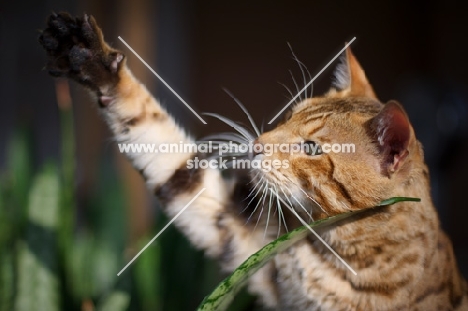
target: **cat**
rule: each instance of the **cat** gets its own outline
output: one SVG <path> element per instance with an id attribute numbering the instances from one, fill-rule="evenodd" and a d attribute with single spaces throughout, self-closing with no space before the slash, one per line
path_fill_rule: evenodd
<path id="1" fill-rule="evenodd" d="M 277 236 L 302 224 L 284 206 L 289 204 L 302 219 L 317 219 L 375 206 L 384 199 L 396 196 L 419 197 L 422 202 L 402 202 L 376 210 L 369 210 L 331 226 L 317 230 L 322 237 L 358 274 L 353 274 L 322 243 L 311 236 L 279 254 L 249 280 L 249 289 L 268 310 L 468 310 L 468 286 L 458 271 L 450 240 L 440 228 L 438 217 L 430 196 L 428 169 L 424 162 L 422 147 L 402 106 L 396 101 L 380 103 L 357 60 L 348 47 L 336 73 L 336 80 L 329 92 L 322 96 L 304 99 L 292 108 L 287 118 L 272 130 L 255 136 L 230 135 L 240 141 L 252 141 L 261 146 L 286 142 L 292 145 L 320 146 L 329 143 L 355 143 L 355 153 L 325 153 L 319 148 L 314 152 L 257 152 L 248 154 L 254 159 L 288 161 L 288 168 L 279 167 L 269 170 L 253 169 L 234 183 L 224 178 L 218 169 L 200 169 L 186 164 L 200 155 L 193 153 L 127 153 L 128 158 L 145 179 L 149 189 L 157 196 L 169 217 L 174 217 L 198 193 L 197 199 L 174 222 L 194 245 L 218 260 L 223 271 L 232 271 L 248 257 Z M 67 77 L 86 87 L 97 102 L 101 113 L 118 143 L 161 143 L 195 142 L 136 79 L 126 65 L 125 55 L 105 43 L 101 30 L 92 16 L 73 17 L 67 13 L 54 14 L 49 17 L 39 40 L 48 55 L 47 67 L 50 74 L 59 77 Z M 269 217 L 272 200 L 276 207 L 276 215 Z"/>

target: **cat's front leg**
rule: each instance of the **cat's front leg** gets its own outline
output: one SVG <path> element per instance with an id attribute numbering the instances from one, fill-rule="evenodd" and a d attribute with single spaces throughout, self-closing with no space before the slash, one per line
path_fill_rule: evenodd
<path id="1" fill-rule="evenodd" d="M 96 98 L 100 107 L 100 111 L 113 133 L 116 141 L 121 144 L 145 145 L 156 148 L 163 144 L 193 143 L 193 141 L 146 89 L 131 73 L 125 63 L 124 53 L 110 47 L 104 40 L 102 33 L 93 17 L 85 15 L 79 18 L 73 17 L 67 13 L 52 14 L 48 19 L 46 28 L 42 33 L 39 39 L 48 56 L 47 68 L 52 75 L 67 77 L 87 87 Z M 176 219 L 175 223 L 195 246 L 204 250 L 213 257 L 219 258 L 222 265 L 226 270 L 232 270 L 263 245 L 263 232 L 252 232 L 239 218 L 236 211 L 230 208 L 232 191 L 216 169 L 201 169 L 187 167 L 188 161 L 198 155 L 193 152 L 174 152 L 170 153 L 127 149 L 126 155 L 145 178 L 148 188 L 159 197 L 167 214 L 172 217 L 178 214 L 193 197 L 205 189 L 197 199 Z"/>
<path id="2" fill-rule="evenodd" d="M 125 57 L 123 53 L 110 47 L 104 40 L 101 30 L 92 16 L 73 17 L 67 13 L 59 13 L 50 15 L 47 21 L 48 26 L 41 34 L 39 41 L 47 52 L 48 58 L 47 69 L 51 75 L 56 76 L 68 77 L 85 86 L 96 99 L 100 107 L 100 111 L 114 134 L 116 140 L 121 143 L 126 143 L 141 147 L 145 144 L 150 147 L 155 147 L 161 143 L 186 142 L 191 140 L 151 95 L 144 86 L 135 79 L 125 64 Z M 193 155 L 187 153 L 179 152 L 171 154 L 154 153 L 150 151 L 133 152 L 129 149 L 126 153 L 137 169 L 146 177 L 149 186 L 154 187 L 168 180 L 172 173 Z"/>

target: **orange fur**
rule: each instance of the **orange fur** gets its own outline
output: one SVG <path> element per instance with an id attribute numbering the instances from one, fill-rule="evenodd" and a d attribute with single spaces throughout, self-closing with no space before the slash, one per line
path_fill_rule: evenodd
<path id="1" fill-rule="evenodd" d="M 352 274 L 318 241 L 310 237 L 278 255 L 265 267 L 252 277 L 249 283 L 250 290 L 259 295 L 264 306 L 284 310 L 468 310 L 467 285 L 458 272 L 450 241 L 440 228 L 438 218 L 430 196 L 428 171 L 421 146 L 402 107 L 396 102 L 382 104 L 377 98 L 357 60 L 348 48 L 337 89 L 333 89 L 324 96 L 304 100 L 293 108 L 289 118 L 272 130 L 257 137 L 257 142 L 263 144 L 314 142 L 319 143 L 354 143 L 356 148 L 354 153 L 294 154 L 277 152 L 270 155 L 262 154 L 256 155 L 263 160 L 288 160 L 291 166 L 266 172 L 253 170 L 251 177 L 255 182 L 262 177 L 284 197 L 302 217 L 307 217 L 307 211 L 300 210 L 303 204 L 315 219 L 374 206 L 384 199 L 396 196 L 420 197 L 422 202 L 403 202 L 378 210 L 367 211 L 329 227 L 320 229 L 321 236 L 357 271 L 357 275 Z M 101 105 L 101 111 L 118 142 L 149 143 L 192 141 L 175 123 L 173 119 L 132 75 L 121 52 L 111 48 L 104 42 L 101 31 L 92 17 L 74 18 L 65 13 L 51 15 L 40 39 L 49 56 L 48 68 L 53 75 L 66 76 L 88 87 Z M 174 222 L 193 244 L 219 260 L 224 270 L 231 271 L 249 256 L 274 237 L 281 220 L 271 220 L 268 233 L 250 223 L 246 225 L 238 210 L 245 208 L 245 197 L 238 201 L 232 198 L 234 191 L 230 183 L 224 180 L 218 170 L 190 170 L 183 163 L 195 154 L 128 154 L 129 158 L 162 202 L 167 213 L 173 217 L 203 186 L 207 190 Z M 259 201 L 255 219 L 265 225 L 265 215 L 260 216 L 266 205 Z M 285 222 L 292 228 L 301 224 L 285 210 Z"/>

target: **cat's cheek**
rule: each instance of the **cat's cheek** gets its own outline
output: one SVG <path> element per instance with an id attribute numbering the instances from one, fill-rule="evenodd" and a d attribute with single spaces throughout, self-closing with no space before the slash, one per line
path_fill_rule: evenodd
<path id="1" fill-rule="evenodd" d="M 383 173 L 382 166 L 382 161 L 381 159 L 374 156 L 365 155 L 361 155 L 360 157 L 361 161 L 363 161 L 368 168 L 369 170 L 369 172 L 374 172 L 380 175 L 384 174 Z"/>
<path id="2" fill-rule="evenodd" d="M 384 173 L 383 172 L 381 163 L 377 161 L 373 161 L 371 164 L 371 166 L 373 170 L 374 171 L 380 174 Z"/>

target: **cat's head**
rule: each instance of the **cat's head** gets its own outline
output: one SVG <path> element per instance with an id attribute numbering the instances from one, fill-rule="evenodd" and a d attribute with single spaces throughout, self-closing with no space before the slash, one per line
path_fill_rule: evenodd
<path id="1" fill-rule="evenodd" d="M 277 144 L 288 144 L 292 147 L 286 152 L 281 152 L 279 148 L 274 152 L 256 154 L 254 158 L 263 161 L 280 160 L 282 164 L 260 174 L 274 186 L 280 194 L 290 198 L 294 205 L 295 199 L 307 204 L 315 200 L 325 210 L 314 212 L 318 217 L 374 206 L 383 199 L 402 194 L 395 193 L 400 185 L 408 180 L 415 158 L 422 161 L 422 153 L 406 114 L 401 105 L 394 101 L 384 104 L 378 100 L 360 65 L 349 49 L 335 73 L 336 80 L 331 90 L 323 96 L 307 99 L 296 105 L 285 120 L 273 130 L 264 133 L 255 141 L 263 146 Z M 299 147 L 301 152 L 293 152 Z"/>

